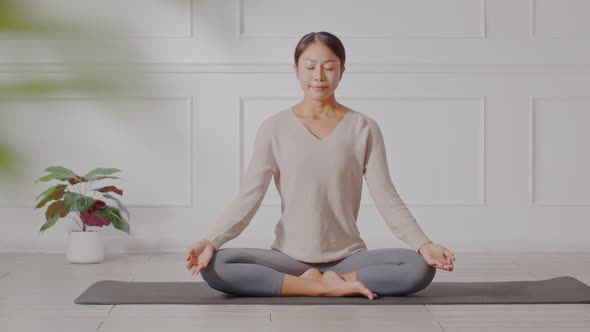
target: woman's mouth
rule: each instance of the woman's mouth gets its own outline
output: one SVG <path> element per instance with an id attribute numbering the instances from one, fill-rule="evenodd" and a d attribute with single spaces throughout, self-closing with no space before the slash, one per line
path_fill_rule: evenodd
<path id="1" fill-rule="evenodd" d="M 326 89 L 328 87 L 326 86 L 311 86 L 312 90 L 320 92 L 318 91 L 322 91 Z"/>

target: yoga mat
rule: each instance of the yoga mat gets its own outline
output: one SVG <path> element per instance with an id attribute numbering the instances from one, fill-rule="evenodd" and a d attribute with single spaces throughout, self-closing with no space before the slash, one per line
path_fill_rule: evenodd
<path id="1" fill-rule="evenodd" d="M 590 287 L 577 279 L 569 276 L 564 276 L 543 280 L 533 281 L 471 282 L 433 282 L 422 291 L 405 296 L 396 297 L 383 296 L 373 300 L 360 296 L 334 297 L 255 297 L 239 296 L 217 291 L 204 282 L 129 282 L 109 280 L 100 281 L 93 284 L 74 301 L 75 304 L 205 304 L 210 305 L 237 304 L 312 305 L 325 304 L 378 305 L 409 304 L 536 304 L 559 303 L 590 303 Z"/>

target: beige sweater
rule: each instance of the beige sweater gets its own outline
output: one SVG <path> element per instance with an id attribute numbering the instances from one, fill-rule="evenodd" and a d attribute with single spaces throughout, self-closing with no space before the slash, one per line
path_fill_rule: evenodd
<path id="1" fill-rule="evenodd" d="M 270 248 L 280 251 L 298 260 L 313 263 L 329 262 L 347 257 L 357 251 L 368 249 L 360 235 L 356 222 L 360 205 L 363 177 L 367 183 L 369 191 L 381 215 L 392 232 L 400 239 L 416 250 L 426 243 L 431 241 L 420 227 L 398 194 L 391 180 L 382 133 L 376 121 L 364 114 L 350 109 L 329 136 L 321 140 L 311 133 L 293 112 L 291 107 L 271 115 L 263 121 L 256 133 L 252 156 L 241 182 L 239 191 L 233 198 L 205 237 L 219 249 L 223 244 L 237 237 L 248 225 L 257 211 L 267 191 L 272 176 L 281 198 L 281 216 L 275 227 L 275 238 Z"/>

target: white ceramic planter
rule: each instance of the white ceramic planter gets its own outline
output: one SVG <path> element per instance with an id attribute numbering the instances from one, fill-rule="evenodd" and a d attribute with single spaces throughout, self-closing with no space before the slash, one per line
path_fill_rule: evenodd
<path id="1" fill-rule="evenodd" d="M 72 230 L 69 234 L 66 256 L 69 262 L 74 263 L 90 264 L 91 263 L 101 263 L 104 259 L 104 248 L 101 235 L 99 231 L 89 230 L 85 232 L 80 230 Z"/>

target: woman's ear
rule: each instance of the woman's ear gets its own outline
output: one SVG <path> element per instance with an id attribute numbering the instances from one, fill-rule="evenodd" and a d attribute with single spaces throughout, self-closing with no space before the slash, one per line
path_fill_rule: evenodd
<path id="1" fill-rule="evenodd" d="M 344 71 L 345 71 L 345 67 L 342 67 L 341 69 L 339 83 L 341 79 L 342 79 Z"/>
<path id="2" fill-rule="evenodd" d="M 296 78 L 299 79 L 298 74 L 298 69 L 297 64 L 294 64 L 293 67 L 293 69 L 296 75 Z"/>

